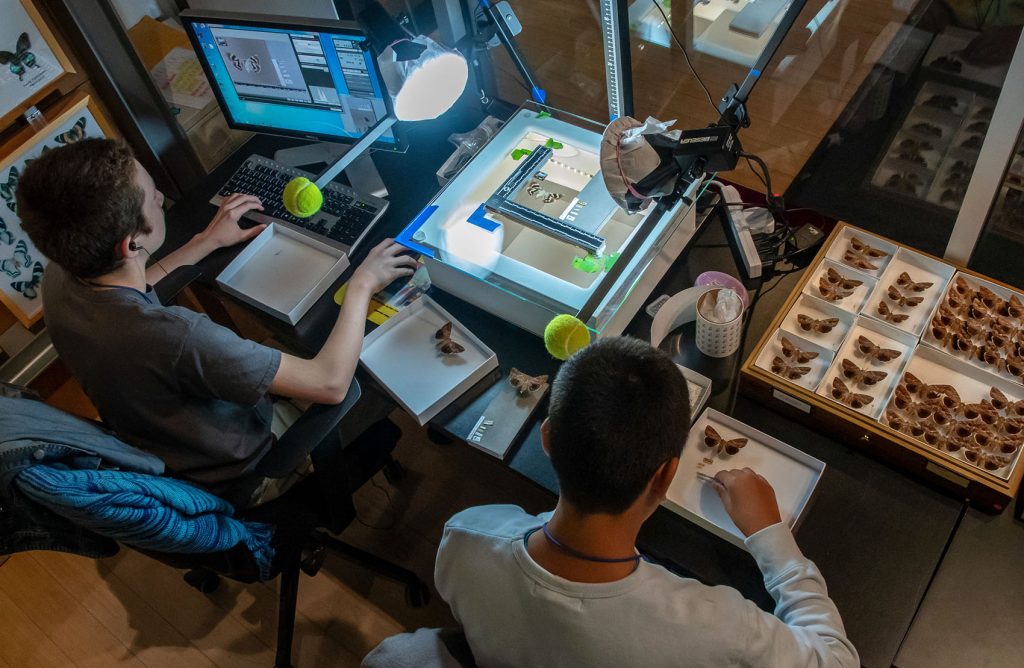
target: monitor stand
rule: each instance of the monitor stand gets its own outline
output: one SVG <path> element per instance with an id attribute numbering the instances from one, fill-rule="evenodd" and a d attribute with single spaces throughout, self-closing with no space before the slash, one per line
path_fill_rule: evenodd
<path id="1" fill-rule="evenodd" d="M 298 167 L 323 164 L 332 165 L 357 146 L 352 145 L 324 142 L 310 144 L 279 150 L 274 153 L 274 161 L 290 167 Z M 352 188 L 359 192 L 383 198 L 388 197 L 388 191 L 368 151 L 356 156 L 344 170 L 346 176 Z"/>

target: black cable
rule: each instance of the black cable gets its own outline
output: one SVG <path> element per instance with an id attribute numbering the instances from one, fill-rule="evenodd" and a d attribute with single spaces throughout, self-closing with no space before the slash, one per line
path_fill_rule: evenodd
<path id="1" fill-rule="evenodd" d="M 673 39 L 682 52 L 686 63 L 689 69 L 703 90 L 709 103 L 716 115 L 720 114 L 720 110 L 714 101 L 708 89 L 694 67 L 685 48 L 679 39 L 671 25 L 671 21 L 659 4 L 658 0 L 652 0 L 652 3 L 662 16 L 668 29 L 672 35 Z"/>
<path id="2" fill-rule="evenodd" d="M 387 511 L 391 516 L 390 522 L 382 525 L 377 525 L 371 524 L 365 521 L 356 514 L 356 521 L 367 528 L 375 530 L 392 530 L 397 524 L 398 518 L 398 514 L 391 496 L 388 490 L 379 484 L 372 476 L 370 479 L 371 484 L 383 493 L 387 501 Z"/>

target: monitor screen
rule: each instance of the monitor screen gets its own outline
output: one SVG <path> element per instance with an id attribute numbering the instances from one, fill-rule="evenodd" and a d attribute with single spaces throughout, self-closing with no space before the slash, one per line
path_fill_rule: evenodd
<path id="1" fill-rule="evenodd" d="M 195 49 L 230 125 L 249 130 L 313 137 L 334 141 L 356 141 L 390 112 L 390 103 L 377 67 L 375 55 L 369 47 L 366 35 L 357 28 L 335 27 L 330 29 L 298 27 L 268 20 L 224 20 L 183 16 Z M 390 130 L 377 140 L 376 145 L 395 146 L 398 140 Z"/>

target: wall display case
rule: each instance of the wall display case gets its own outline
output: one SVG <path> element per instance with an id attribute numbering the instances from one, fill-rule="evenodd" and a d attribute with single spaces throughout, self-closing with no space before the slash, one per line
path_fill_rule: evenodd
<path id="1" fill-rule="evenodd" d="M 19 177 L 27 163 L 47 150 L 79 141 L 87 137 L 112 137 L 118 135 L 99 107 L 89 95 L 80 93 L 51 111 L 46 126 L 39 130 L 28 126 L 0 148 L 0 184 L 0 196 L 4 205 L 0 211 L 0 300 L 27 328 L 43 316 L 40 283 L 47 260 L 36 248 L 21 227 L 15 196 Z"/>
<path id="2" fill-rule="evenodd" d="M 980 507 L 1000 511 L 1016 496 L 1024 471 L 1020 455 L 1024 441 L 1024 295 L 1008 286 L 849 225 L 839 224 L 742 368 L 742 389 L 747 394 L 888 461 Z"/>
<path id="3" fill-rule="evenodd" d="M 5 127 L 29 107 L 45 97 L 59 86 L 61 79 L 76 71 L 39 12 L 32 0 L 4 0 L 0 5 L 0 49 L 7 54 L 2 60 L 5 67 L 0 68 L 0 127 Z"/>

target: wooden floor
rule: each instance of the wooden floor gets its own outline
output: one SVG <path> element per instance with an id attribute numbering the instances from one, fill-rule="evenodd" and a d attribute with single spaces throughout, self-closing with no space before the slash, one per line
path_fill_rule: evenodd
<path id="1" fill-rule="evenodd" d="M 116 557 L 100 561 L 54 552 L 19 553 L 0 565 L 0 668 L 125 665 L 142 667 L 273 666 L 277 608 L 276 582 L 243 586 L 226 580 L 214 594 L 206 596 L 185 585 L 181 573 L 132 551 L 123 549 Z M 356 495 L 360 520 L 341 534 L 343 539 L 411 569 L 432 586 L 434 558 L 445 519 L 462 508 L 485 503 L 517 503 L 536 513 L 550 506 L 549 496 L 509 472 L 498 462 L 461 444 L 439 445 L 430 442 L 419 427 L 401 412 L 392 416 L 405 433 L 396 453 L 409 474 L 394 488 L 380 476 Z M 293 663 L 297 666 L 358 666 L 363 656 L 386 636 L 423 626 L 442 626 L 454 623 L 448 608 L 435 594 L 427 608 L 413 609 L 405 605 L 403 588 L 331 555 L 317 577 L 301 579 Z M 62 399 L 73 401 L 74 388 L 67 388 Z"/>

